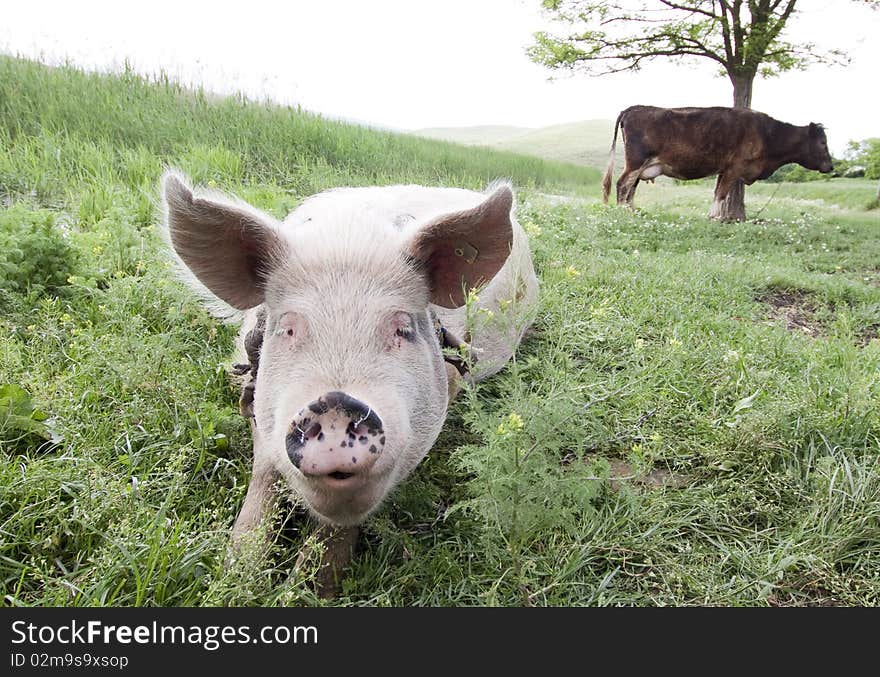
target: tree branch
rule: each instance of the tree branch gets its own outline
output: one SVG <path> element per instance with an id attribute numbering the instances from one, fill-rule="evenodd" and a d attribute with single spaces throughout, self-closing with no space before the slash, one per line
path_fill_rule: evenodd
<path id="1" fill-rule="evenodd" d="M 717 19 L 718 17 L 713 11 L 709 11 L 693 6 L 686 6 L 666 0 L 659 0 L 662 4 L 674 9 L 696 14 L 701 14 L 710 18 Z"/>
<path id="2" fill-rule="evenodd" d="M 731 30 L 725 9 L 725 4 L 722 0 L 719 4 L 721 11 L 720 18 L 722 26 L 722 34 L 725 50 L 726 59 L 728 63 L 734 63 L 734 54 L 731 42 Z"/>
<path id="3" fill-rule="evenodd" d="M 742 0 L 733 0 L 733 5 L 730 10 L 732 21 L 734 44 L 734 61 L 736 65 L 741 65 L 744 60 L 744 36 L 740 18 L 740 13 L 742 4 Z"/>
<path id="4" fill-rule="evenodd" d="M 544 9 L 557 21 L 573 26 L 584 25 L 567 36 L 555 36 L 548 33 L 535 33 L 535 43 L 528 49 L 532 60 L 552 68 L 584 71 L 605 74 L 637 69 L 646 61 L 660 57 L 707 58 L 720 65 L 734 82 L 749 83 L 757 74 L 770 75 L 815 62 L 840 62 L 842 53 L 834 50 L 818 51 L 805 44 L 795 45 L 779 38 L 796 11 L 796 0 L 545 0 Z M 880 0 L 857 0 L 859 4 L 880 9 Z"/>
<path id="5" fill-rule="evenodd" d="M 789 0 L 788 3 L 779 19 L 775 23 L 775 25 L 771 32 L 769 42 L 771 42 L 777 38 L 795 8 L 797 0 Z M 779 6 L 783 0 L 778 0 L 774 6 L 773 9 Z"/>

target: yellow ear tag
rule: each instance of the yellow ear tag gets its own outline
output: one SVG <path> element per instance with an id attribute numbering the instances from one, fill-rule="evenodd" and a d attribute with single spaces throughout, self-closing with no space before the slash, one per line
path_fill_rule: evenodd
<path id="1" fill-rule="evenodd" d="M 467 263 L 472 264 L 477 259 L 479 254 L 478 250 L 469 243 L 463 241 L 455 248 L 454 252 L 456 256 L 464 258 Z"/>

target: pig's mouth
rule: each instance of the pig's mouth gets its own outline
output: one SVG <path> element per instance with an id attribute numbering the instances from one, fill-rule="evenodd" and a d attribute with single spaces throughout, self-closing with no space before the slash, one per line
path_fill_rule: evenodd
<path id="1" fill-rule="evenodd" d="M 320 521 L 342 526 L 350 526 L 361 523 L 371 512 L 379 506 L 386 492 L 386 483 L 375 477 L 367 477 L 361 474 L 339 471 L 316 478 L 308 478 L 307 482 L 298 486 L 299 491 L 309 509 Z"/>
<path id="2" fill-rule="evenodd" d="M 349 499 L 354 495 L 359 493 L 375 481 L 376 477 L 369 474 L 363 474 L 341 470 L 317 477 L 306 477 L 307 484 L 311 485 L 314 490 L 323 493 L 330 492 Z"/>

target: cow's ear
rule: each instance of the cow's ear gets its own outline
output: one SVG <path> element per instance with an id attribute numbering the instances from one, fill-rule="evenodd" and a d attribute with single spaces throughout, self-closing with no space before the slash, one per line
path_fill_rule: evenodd
<path id="1" fill-rule="evenodd" d="M 284 243 L 277 230 L 278 224 L 273 218 L 243 203 L 238 203 L 219 195 L 194 192 L 183 175 L 169 170 L 162 178 L 162 194 L 167 232 L 172 246 L 185 265 L 210 292 L 233 307 L 242 310 L 254 307 L 263 302 L 265 277 L 285 251 Z"/>
<path id="2" fill-rule="evenodd" d="M 445 215 L 435 219 L 421 228 L 410 246 L 410 255 L 423 265 L 428 277 L 432 303 L 447 308 L 454 308 L 464 305 L 467 291 L 491 280 L 507 260 L 512 245 L 513 231 L 511 216 L 513 193 L 509 186 L 503 185 L 496 189 L 480 204 L 470 209 Z"/>

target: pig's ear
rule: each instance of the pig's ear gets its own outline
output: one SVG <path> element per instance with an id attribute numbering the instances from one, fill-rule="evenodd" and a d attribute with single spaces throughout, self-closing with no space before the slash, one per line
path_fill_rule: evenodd
<path id="1" fill-rule="evenodd" d="M 513 193 L 509 186 L 503 185 L 496 189 L 481 203 L 474 208 L 441 216 L 421 228 L 410 248 L 410 254 L 425 267 L 431 290 L 431 302 L 442 307 L 453 308 L 464 305 L 467 291 L 490 281 L 504 264 L 510 253 L 513 235 L 511 216 Z"/>
<path id="2" fill-rule="evenodd" d="M 284 253 L 284 244 L 277 232 L 277 222 L 271 217 L 245 204 L 233 202 L 223 197 L 199 193 L 195 194 L 181 174 L 169 170 L 162 178 L 162 193 L 166 226 L 170 242 L 182 261 L 202 284 L 212 293 L 233 307 L 242 310 L 257 306 L 264 301 L 264 283 L 266 274 Z"/>

